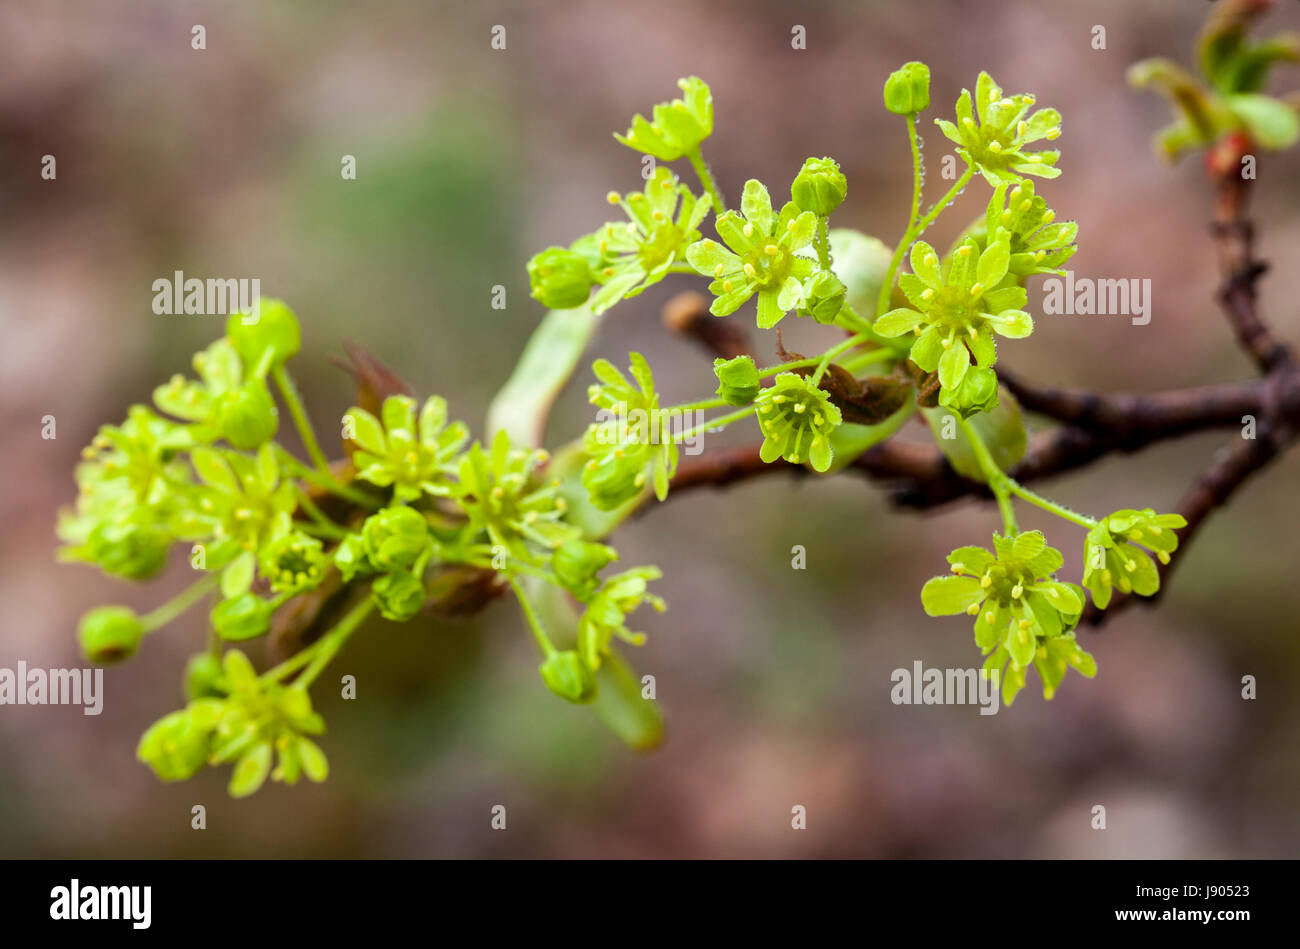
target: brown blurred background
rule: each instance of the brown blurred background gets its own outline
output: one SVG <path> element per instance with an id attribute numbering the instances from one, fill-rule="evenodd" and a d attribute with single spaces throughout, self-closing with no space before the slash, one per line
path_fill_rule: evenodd
<path id="1" fill-rule="evenodd" d="M 610 216 L 604 192 L 639 186 L 639 157 L 610 138 L 694 73 L 713 84 L 717 127 L 705 150 L 728 195 L 756 176 L 780 195 L 806 155 L 833 155 L 849 174 L 850 197 L 834 221 L 894 241 L 906 220 L 909 170 L 902 124 L 879 101 L 884 76 L 908 58 L 932 64 L 934 108 L 923 124 L 933 200 L 945 141 L 931 123 L 985 67 L 1010 91 L 1031 90 L 1066 116 L 1061 178 L 1040 188 L 1061 216 L 1081 222 L 1078 274 L 1152 279 L 1151 325 L 1097 317 L 1043 317 L 1031 341 L 1004 348 L 1006 364 L 1042 381 L 1142 391 L 1249 375 L 1215 308 L 1208 193 L 1195 158 L 1170 168 L 1152 157 L 1149 135 L 1169 118 L 1164 102 L 1125 87 L 1125 67 L 1152 54 L 1186 61 L 1206 3 L 1188 0 L 822 2 L 240 3 L 105 0 L 10 4 L 0 7 L 0 523 L 0 667 L 79 665 L 72 632 L 80 612 L 104 601 L 149 607 L 186 582 L 183 558 L 160 581 L 138 588 L 53 560 L 55 510 L 75 497 L 72 470 L 81 447 L 222 331 L 217 317 L 154 316 L 151 281 L 172 275 L 261 277 L 263 292 L 289 300 L 304 321 L 304 349 L 292 366 L 322 429 L 352 402 L 348 382 L 326 359 L 357 338 L 424 392 L 441 392 L 475 429 L 543 310 L 529 298 L 524 262 L 533 251 L 595 229 Z M 1290 573 L 1300 556 L 1299 456 L 1263 474 L 1191 546 L 1164 603 L 1079 635 L 1101 666 L 1091 683 L 1073 674 L 1050 704 L 1032 684 L 1011 709 L 983 718 L 974 707 L 895 707 L 889 699 L 891 669 L 979 664 L 967 621 L 926 619 L 916 594 L 955 544 L 987 542 L 995 512 L 970 504 L 924 518 L 890 511 L 879 489 L 856 478 L 767 480 L 674 499 L 615 535 L 626 563 L 660 563 L 669 612 L 640 618 L 651 640 L 631 658 L 656 678 L 669 729 L 665 747 L 647 756 L 626 752 L 586 713 L 548 695 L 515 606 L 503 600 L 475 622 L 368 626 L 334 664 L 359 678 L 358 700 L 344 703 L 318 686 L 333 774 L 325 786 L 270 786 L 243 803 L 225 797 L 226 770 L 163 786 L 133 756 L 140 731 L 180 703 L 180 669 L 204 638 L 202 610 L 154 636 L 135 661 L 107 672 L 105 714 L 91 719 L 75 708 L 0 708 L 0 856 L 1048 856 L 1295 856 L 1300 838 L 1300 590 Z M 1173 442 L 1050 484 L 1054 497 L 1096 514 L 1128 505 L 1167 509 L 1232 431 Z M 1263 283 L 1263 312 L 1292 341 L 1300 340 L 1300 181 L 1296 151 L 1260 161 L 1260 252 L 1277 265 Z M 689 280 L 673 278 L 609 314 L 594 349 L 615 359 L 643 350 L 671 400 L 698 398 L 713 388 L 707 359 L 660 328 L 659 307 Z M 585 375 L 557 406 L 548 442 L 569 440 L 586 424 Z M 1080 571 L 1081 532 L 1026 514 L 1066 552 L 1068 576 Z M 932 234 L 942 244 L 984 207 L 982 184 Z M 1267 25 L 1300 28 L 1300 3 L 1282 0 Z M 491 831 L 489 809 L 506 804 L 510 829 Z M 1258 701 L 1240 700 L 1243 674 L 1259 678 Z M 191 805 L 207 806 L 208 830 L 190 830 Z M 358 180 L 340 180 L 342 155 L 357 156 Z M 1107 806 L 1108 830 L 1090 830 L 1092 805 Z M 808 830 L 790 830 L 794 804 L 808 807 Z M 492 25 L 507 26 L 507 50 L 489 48 Z M 39 178 L 45 153 L 57 156 L 57 181 Z M 191 50 L 191 25 L 206 26 L 207 50 Z M 808 570 L 790 569 L 794 544 L 807 547 Z M 57 440 L 40 439 L 43 415 L 57 416 Z M 807 50 L 790 49 L 793 25 L 807 27 Z M 507 286 L 508 309 L 489 307 L 495 284 Z M 1106 26 L 1107 49 L 1091 48 L 1092 26 Z"/>

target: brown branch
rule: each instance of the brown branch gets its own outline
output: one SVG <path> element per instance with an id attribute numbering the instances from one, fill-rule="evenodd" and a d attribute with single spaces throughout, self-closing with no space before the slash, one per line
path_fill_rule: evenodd
<path id="1" fill-rule="evenodd" d="M 1238 342 L 1264 375 L 1261 379 L 1150 393 L 1100 393 L 1035 386 L 1000 368 L 998 377 L 1024 408 L 1062 423 L 1056 428 L 1032 438 L 1021 461 L 1007 474 L 1025 484 L 1085 466 L 1112 452 L 1134 452 L 1161 441 L 1194 432 L 1243 425 L 1249 416 L 1256 421 L 1255 435 L 1220 451 L 1208 469 L 1195 480 L 1176 507 L 1188 522 L 1180 532 L 1180 552 L 1184 551 L 1214 511 L 1224 506 L 1244 483 L 1281 454 L 1300 434 L 1300 361 L 1291 347 L 1274 335 L 1257 313 L 1256 283 L 1268 266 L 1254 258 L 1253 226 L 1245 215 L 1250 183 L 1240 175 L 1243 141 L 1229 135 L 1207 158 L 1207 167 L 1217 188 L 1213 227 L 1222 278 L 1217 297 Z M 890 441 L 875 446 L 851 463 L 849 469 L 891 485 L 890 498 L 895 505 L 925 510 L 969 496 L 990 498 L 988 487 L 957 474 L 937 447 Z M 673 484 L 673 494 L 703 486 L 721 487 L 769 473 L 807 473 L 803 466 L 762 463 L 757 444 L 683 460 Z M 683 301 L 676 318 L 665 318 L 674 328 L 695 337 L 710 351 L 723 354 L 741 352 L 733 338 L 719 337 L 711 320 L 702 320 L 703 301 Z M 1097 626 L 1135 601 L 1154 602 L 1160 594 L 1146 599 L 1117 594 L 1105 612 L 1088 605 L 1083 621 Z M 1163 589 L 1179 556 L 1160 568 Z"/>

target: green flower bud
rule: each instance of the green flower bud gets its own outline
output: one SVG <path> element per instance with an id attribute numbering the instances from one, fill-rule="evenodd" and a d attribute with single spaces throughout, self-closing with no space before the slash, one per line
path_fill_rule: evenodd
<path id="1" fill-rule="evenodd" d="M 147 730 L 142 737 L 137 749 L 137 759 L 150 766 L 162 781 L 175 781 L 188 779 L 206 763 L 210 748 L 210 737 L 224 710 L 224 703 L 211 699 L 192 701 L 186 709 L 166 715 Z"/>
<path id="2" fill-rule="evenodd" d="M 147 527 L 129 524 L 105 523 L 96 526 L 89 535 L 85 544 L 75 550 L 79 558 L 98 564 L 106 573 L 134 580 L 146 579 L 158 573 L 165 564 L 170 539 L 163 532 Z"/>
<path id="3" fill-rule="evenodd" d="M 362 526 L 362 534 L 369 559 L 374 568 L 381 571 L 410 568 L 430 549 L 432 542 L 426 521 L 420 513 L 403 504 L 384 509 L 366 519 Z"/>
<path id="4" fill-rule="evenodd" d="M 350 534 L 339 544 L 334 553 L 334 563 L 339 570 L 345 582 L 350 582 L 360 573 L 369 573 L 373 569 L 369 560 L 364 539 L 358 534 Z"/>
<path id="5" fill-rule="evenodd" d="M 747 356 L 740 356 L 730 359 L 716 358 L 712 368 L 720 383 L 716 393 L 729 404 L 737 406 L 744 406 L 753 402 L 761 389 L 758 372 L 752 359 Z"/>
<path id="6" fill-rule="evenodd" d="M 810 158 L 806 159 L 802 168 L 791 185 L 791 196 L 794 203 L 801 211 L 811 212 L 821 217 L 827 217 L 843 202 L 847 194 L 847 181 L 836 162 L 829 158 Z"/>
<path id="7" fill-rule="evenodd" d="M 251 371 L 261 363 L 264 353 L 268 348 L 272 350 L 271 365 L 281 364 L 296 355 L 301 346 L 301 331 L 297 318 L 291 309 L 280 300 L 262 297 L 254 313 L 235 313 L 228 318 L 226 332 L 247 370 Z"/>
<path id="8" fill-rule="evenodd" d="M 939 404 L 957 412 L 964 418 L 993 409 L 998 403 L 998 380 L 994 369 L 975 366 L 971 366 L 963 377 L 959 385 L 952 389 L 943 389 L 940 394 Z"/>
<path id="9" fill-rule="evenodd" d="M 103 606 L 91 610 L 84 615 L 79 624 L 77 634 L 84 654 L 89 661 L 98 665 L 106 665 L 124 660 L 134 655 L 145 633 L 144 625 L 133 610 L 122 606 Z"/>
<path id="10" fill-rule="evenodd" d="M 253 379 L 222 397 L 219 413 L 220 434 L 235 448 L 241 450 L 254 450 L 275 436 L 278 426 L 278 411 L 266 383 L 260 379 Z"/>
<path id="11" fill-rule="evenodd" d="M 586 302 L 595 279 L 589 259 L 581 253 L 559 247 L 550 247 L 532 257 L 527 265 L 532 296 L 550 309 L 567 309 L 579 306 Z"/>
<path id="12" fill-rule="evenodd" d="M 884 87 L 884 103 L 889 111 L 899 115 L 914 115 L 928 108 L 930 103 L 929 87 L 930 79 L 930 70 L 926 64 L 916 61 L 912 61 L 905 64 L 889 76 Z"/>
<path id="13" fill-rule="evenodd" d="M 382 615 L 392 621 L 401 622 L 411 619 L 418 613 L 424 602 L 426 593 L 422 580 L 411 573 L 403 570 L 398 570 L 378 578 L 372 585 L 372 595 Z"/>
<path id="14" fill-rule="evenodd" d="M 222 687 L 224 680 L 221 660 L 207 651 L 193 655 L 187 663 L 184 675 L 184 691 L 187 698 L 191 700 L 224 696 L 225 691 Z"/>
<path id="15" fill-rule="evenodd" d="M 539 666 L 539 671 L 546 686 L 555 694 L 571 702 L 578 703 L 586 703 L 593 700 L 597 693 L 597 681 L 594 673 L 574 650 L 552 652 Z"/>
<path id="16" fill-rule="evenodd" d="M 612 548 L 602 544 L 580 541 L 570 541 L 559 546 L 552 555 L 552 565 L 559 583 L 579 600 L 586 602 L 600 585 L 595 575 L 606 566 L 618 558 L 617 552 Z"/>
<path id="17" fill-rule="evenodd" d="M 844 304 L 846 295 L 845 285 L 830 271 L 823 270 L 817 272 L 807 283 L 804 301 L 799 310 L 800 315 L 812 316 L 818 323 L 825 325 L 833 324 Z"/>
<path id="18" fill-rule="evenodd" d="M 249 591 L 238 596 L 223 600 L 214 607 L 210 615 L 211 622 L 218 635 L 225 641 L 241 641 L 258 637 L 268 632 L 274 605 Z"/>

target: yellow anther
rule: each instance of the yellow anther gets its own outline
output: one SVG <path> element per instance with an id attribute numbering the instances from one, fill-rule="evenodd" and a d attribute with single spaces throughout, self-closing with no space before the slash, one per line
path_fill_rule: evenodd
<path id="1" fill-rule="evenodd" d="M 752 237 L 754 232 L 754 226 L 750 223 L 746 223 L 742 229 L 744 236 L 748 237 Z"/>
<path id="2" fill-rule="evenodd" d="M 724 265 L 720 263 L 715 267 L 714 272 L 714 276 L 719 278 L 723 276 L 724 270 Z"/>
<path id="3" fill-rule="evenodd" d="M 1018 583 L 1012 588 L 1011 594 L 1013 598 L 1018 598 L 1023 594 L 1023 589 L 1022 584 Z"/>
<path id="4" fill-rule="evenodd" d="M 638 489 L 644 486 L 646 478 L 644 472 L 638 474 L 634 480 L 634 484 Z"/>
<path id="5" fill-rule="evenodd" d="M 934 297 L 935 291 L 931 288 L 926 288 L 921 294 L 921 298 L 928 301 Z"/>
<path id="6" fill-rule="evenodd" d="M 618 192 L 612 190 L 607 193 L 606 198 L 607 202 L 612 205 L 616 205 L 620 203 L 621 198 Z"/>
<path id="7" fill-rule="evenodd" d="M 764 253 L 769 256 L 774 256 L 777 254 L 778 248 L 776 244 L 767 244 L 763 249 Z"/>
<path id="8" fill-rule="evenodd" d="M 985 575 L 980 582 L 981 587 L 987 589 L 992 585 L 992 580 L 991 576 Z"/>
<path id="9" fill-rule="evenodd" d="M 756 271 L 752 263 L 746 262 L 743 267 L 744 272 L 750 279 L 754 279 L 756 276 Z"/>
<path id="10" fill-rule="evenodd" d="M 956 251 L 957 255 L 963 258 L 969 257 L 971 250 L 970 245 L 964 244 Z"/>
<path id="11" fill-rule="evenodd" d="M 983 283 L 977 282 L 972 285 L 970 291 L 972 297 L 978 298 L 984 291 Z"/>
<path id="12" fill-rule="evenodd" d="M 662 211 L 656 210 L 652 214 L 652 219 L 656 221 L 662 221 L 666 218 Z"/>
<path id="13" fill-rule="evenodd" d="M 995 616 L 992 611 L 986 611 L 983 618 L 986 624 L 990 625 L 994 622 Z"/>
<path id="14" fill-rule="evenodd" d="M 1023 120 L 1018 123 L 1017 132 L 1018 136 L 1025 136 L 1027 129 L 1027 124 Z"/>
<path id="15" fill-rule="evenodd" d="M 733 283 L 729 280 L 723 280 L 723 289 L 725 293 L 731 292 L 733 288 Z"/>
<path id="16" fill-rule="evenodd" d="M 803 413 L 806 409 L 806 404 L 802 402 L 798 402 L 793 407 L 793 411 L 799 414 Z"/>
<path id="17" fill-rule="evenodd" d="M 1054 211 L 1049 209 L 1044 214 L 1042 218 L 1042 223 L 1046 225 L 1052 223 L 1056 216 Z"/>
<path id="18" fill-rule="evenodd" d="M 964 563 L 956 562 L 951 567 L 951 572 L 955 574 L 959 574 L 965 567 Z"/>
<path id="19" fill-rule="evenodd" d="M 973 616 L 978 614 L 980 603 L 974 603 L 969 606 L 966 610 L 967 615 Z"/>

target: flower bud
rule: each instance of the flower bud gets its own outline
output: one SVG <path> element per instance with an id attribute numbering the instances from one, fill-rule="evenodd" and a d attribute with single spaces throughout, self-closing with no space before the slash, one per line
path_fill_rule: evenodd
<path id="1" fill-rule="evenodd" d="M 366 519 L 362 526 L 362 535 L 371 564 L 378 570 L 387 571 L 411 567 L 427 552 L 432 543 L 426 520 L 419 512 L 405 505 L 397 505 L 380 511 Z"/>
<path id="2" fill-rule="evenodd" d="M 261 297 L 253 312 L 234 313 L 227 319 L 226 332 L 247 370 L 251 372 L 261 362 L 265 350 L 272 349 L 271 365 L 281 364 L 296 355 L 301 347 L 301 330 L 294 312 L 280 300 Z"/>
<path id="3" fill-rule="evenodd" d="M 821 217 L 829 216 L 845 199 L 847 192 L 847 181 L 836 162 L 828 157 L 819 159 L 809 157 L 791 185 L 791 198 L 800 211 L 809 211 Z"/>
<path id="4" fill-rule="evenodd" d="M 209 651 L 193 655 L 187 663 L 184 675 L 184 691 L 187 698 L 191 700 L 223 696 L 226 691 L 221 687 L 224 681 L 221 661 Z"/>
<path id="5" fill-rule="evenodd" d="M 368 558 L 364 539 L 358 534 L 350 534 L 339 544 L 334 553 L 334 562 L 341 574 L 344 582 L 351 582 L 358 573 L 368 573 L 373 569 Z"/>
<path id="6" fill-rule="evenodd" d="M 214 607 L 210 615 L 211 622 L 218 635 L 225 641 L 241 641 L 258 637 L 268 632 L 272 610 L 272 604 L 249 591 L 238 596 L 223 600 Z"/>
<path id="7" fill-rule="evenodd" d="M 586 703 L 593 700 L 597 693 L 597 681 L 594 673 L 574 650 L 552 652 L 539 666 L 539 671 L 546 686 L 555 694 L 571 702 L 578 703 Z"/>
<path id="8" fill-rule="evenodd" d="M 716 393 L 730 405 L 743 406 L 752 403 L 759 393 L 761 387 L 758 372 L 752 359 L 747 356 L 738 356 L 729 360 L 720 358 L 714 360 L 713 370 L 720 383 Z"/>
<path id="9" fill-rule="evenodd" d="M 124 660 L 134 655 L 145 633 L 144 625 L 133 610 L 122 606 L 103 606 L 91 610 L 84 615 L 79 624 L 77 634 L 84 654 L 89 661 L 98 665 L 106 665 Z"/>
<path id="10" fill-rule="evenodd" d="M 402 622 L 411 619 L 418 613 L 424 602 L 426 593 L 422 580 L 410 572 L 403 570 L 398 570 L 378 578 L 372 585 L 372 595 L 382 615 L 391 621 Z"/>
<path id="11" fill-rule="evenodd" d="M 532 296 L 550 309 L 567 309 L 579 306 L 585 303 L 595 280 L 590 263 L 584 254 L 558 247 L 550 247 L 531 258 L 527 265 Z"/>
<path id="12" fill-rule="evenodd" d="M 97 525 L 90 533 L 85 544 L 77 550 L 77 557 L 97 564 L 107 573 L 133 580 L 147 579 L 160 571 L 165 563 L 168 549 L 168 539 L 165 534 L 150 527 L 109 522 Z"/>
<path id="13" fill-rule="evenodd" d="M 266 383 L 260 379 L 253 379 L 222 397 L 219 412 L 220 434 L 235 448 L 241 450 L 254 450 L 275 436 L 278 426 L 278 412 Z"/>
<path id="14" fill-rule="evenodd" d="M 846 287 L 831 271 L 820 270 L 806 284 L 804 301 L 799 309 L 800 315 L 812 316 L 818 323 L 825 325 L 833 324 L 844 304 L 846 295 Z"/>
<path id="15" fill-rule="evenodd" d="M 142 736 L 137 749 L 137 759 L 150 766 L 162 781 L 187 780 L 206 763 L 210 748 L 210 737 L 223 711 L 223 703 L 209 698 L 190 702 L 186 709 L 168 714 L 151 726 Z"/>
<path id="16" fill-rule="evenodd" d="M 890 112 L 900 115 L 914 115 L 928 108 L 930 103 L 929 87 L 930 79 L 930 68 L 924 63 L 913 61 L 905 64 L 889 76 L 884 87 L 884 103 Z"/>
<path id="17" fill-rule="evenodd" d="M 998 394 L 999 386 L 996 372 L 992 369 L 972 365 L 956 388 L 942 390 L 939 397 L 939 404 L 957 412 L 964 419 L 992 409 L 998 404 Z"/>
<path id="18" fill-rule="evenodd" d="M 602 544 L 580 541 L 570 541 L 559 546 L 552 556 L 552 565 L 559 583 L 579 600 L 586 602 L 599 586 L 596 574 L 619 556 L 613 548 Z"/>

